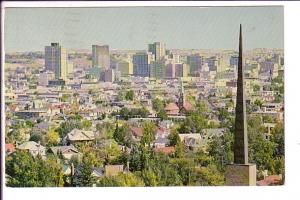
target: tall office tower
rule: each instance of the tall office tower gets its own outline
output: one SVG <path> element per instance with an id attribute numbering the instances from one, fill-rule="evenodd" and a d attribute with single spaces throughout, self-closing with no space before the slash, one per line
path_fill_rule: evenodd
<path id="1" fill-rule="evenodd" d="M 238 65 L 238 58 L 239 60 L 238 56 L 231 56 L 230 59 L 230 67 L 235 67 L 233 66 L 237 67 Z"/>
<path id="2" fill-rule="evenodd" d="M 199 72 L 201 70 L 203 63 L 203 57 L 199 55 L 189 55 L 191 56 L 187 56 L 187 63 L 190 67 L 190 71 L 189 73 L 193 75 L 194 74 L 197 72 Z"/>
<path id="3" fill-rule="evenodd" d="M 185 64 L 181 63 L 176 63 L 175 66 L 175 77 L 187 77 L 190 70 L 189 71 L 189 66 Z"/>
<path id="4" fill-rule="evenodd" d="M 149 44 L 148 47 L 148 51 L 150 52 L 154 55 L 155 61 L 159 60 L 164 58 L 166 54 L 166 47 L 165 43 L 159 42 L 154 42 L 153 44 Z"/>
<path id="5" fill-rule="evenodd" d="M 165 61 L 161 60 L 157 60 L 159 61 L 154 61 L 150 63 L 150 77 L 152 78 L 161 79 L 165 77 L 166 72 L 166 68 Z"/>
<path id="6" fill-rule="evenodd" d="M 92 45 L 92 67 L 97 67 L 103 69 L 109 69 L 110 67 L 110 61 L 109 46 L 107 45 L 99 46 L 101 45 Z"/>
<path id="7" fill-rule="evenodd" d="M 168 63 L 166 66 L 166 70 L 165 77 L 168 78 L 175 78 L 175 64 L 173 63 Z"/>
<path id="8" fill-rule="evenodd" d="M 216 56 L 212 56 L 212 57 L 206 59 L 206 64 L 207 62 L 210 71 L 217 71 L 217 67 L 218 67 L 219 60 Z"/>
<path id="9" fill-rule="evenodd" d="M 133 73 L 135 76 L 148 77 L 150 76 L 150 62 L 154 60 L 154 56 L 150 53 L 138 53 L 134 55 L 133 56 Z"/>
<path id="10" fill-rule="evenodd" d="M 120 61 L 119 63 L 118 61 L 117 67 L 118 71 L 122 72 L 121 73 L 121 76 L 126 75 L 132 75 L 133 73 L 133 65 L 131 61 Z"/>
<path id="11" fill-rule="evenodd" d="M 60 47 L 59 43 L 51 43 L 51 46 L 45 46 L 45 66 L 46 70 L 51 71 L 55 73 L 55 79 L 61 79 L 66 80 L 67 76 L 68 59 L 67 50 L 61 46 Z"/>

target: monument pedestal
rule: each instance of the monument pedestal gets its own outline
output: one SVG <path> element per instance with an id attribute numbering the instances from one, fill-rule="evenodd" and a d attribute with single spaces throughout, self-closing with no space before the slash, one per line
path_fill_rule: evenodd
<path id="1" fill-rule="evenodd" d="M 227 186 L 256 186 L 256 165 L 254 164 L 230 164 L 226 166 L 225 177 Z"/>

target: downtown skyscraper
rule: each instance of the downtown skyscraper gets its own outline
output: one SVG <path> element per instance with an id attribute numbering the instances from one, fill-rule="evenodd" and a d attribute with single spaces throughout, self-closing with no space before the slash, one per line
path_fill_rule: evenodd
<path id="1" fill-rule="evenodd" d="M 45 46 L 45 68 L 47 71 L 51 71 L 54 72 L 55 76 L 55 79 L 61 79 L 66 80 L 68 71 L 67 66 L 68 68 L 68 57 L 67 50 L 61 46 L 60 47 L 59 43 L 51 43 L 51 46 Z"/>
<path id="2" fill-rule="evenodd" d="M 95 67 L 102 69 L 109 69 L 110 67 L 110 59 L 109 46 L 107 45 L 101 45 L 103 46 L 97 45 L 92 45 L 92 66 Z"/>
<path id="3" fill-rule="evenodd" d="M 148 47 L 148 51 L 152 53 L 154 55 L 155 61 L 162 59 L 163 59 L 166 54 L 166 47 L 165 43 L 159 42 L 154 42 L 153 44 L 149 44 Z"/>

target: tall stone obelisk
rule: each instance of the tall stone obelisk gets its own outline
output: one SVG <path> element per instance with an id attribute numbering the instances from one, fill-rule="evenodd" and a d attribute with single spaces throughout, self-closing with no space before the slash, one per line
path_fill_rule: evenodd
<path id="1" fill-rule="evenodd" d="M 247 185 L 256 185 L 256 164 L 248 164 L 248 142 L 247 129 L 246 108 L 244 82 L 243 58 L 242 35 L 242 27 L 240 24 L 239 45 L 239 54 L 238 67 L 237 90 L 235 120 L 234 146 L 234 164 L 227 165 L 225 175 L 226 181 L 226 185 L 244 186 Z"/>

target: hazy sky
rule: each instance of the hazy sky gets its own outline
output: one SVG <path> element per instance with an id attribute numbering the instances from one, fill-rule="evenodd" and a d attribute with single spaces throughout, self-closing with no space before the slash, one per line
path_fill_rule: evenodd
<path id="1" fill-rule="evenodd" d="M 161 41 L 165 42 L 168 48 L 191 49 L 237 49 L 239 25 L 241 22 L 243 26 L 243 41 L 245 49 L 262 48 L 283 48 L 283 36 L 284 32 L 283 21 L 283 7 L 275 7 L 159 7 L 141 7 L 119 8 L 6 8 L 5 13 L 5 52 L 22 51 L 43 51 L 45 46 L 53 42 L 58 42 L 67 48 L 91 49 L 91 44 L 106 44 L 110 45 L 110 49 L 146 49 L 148 43 L 155 41 Z"/>

